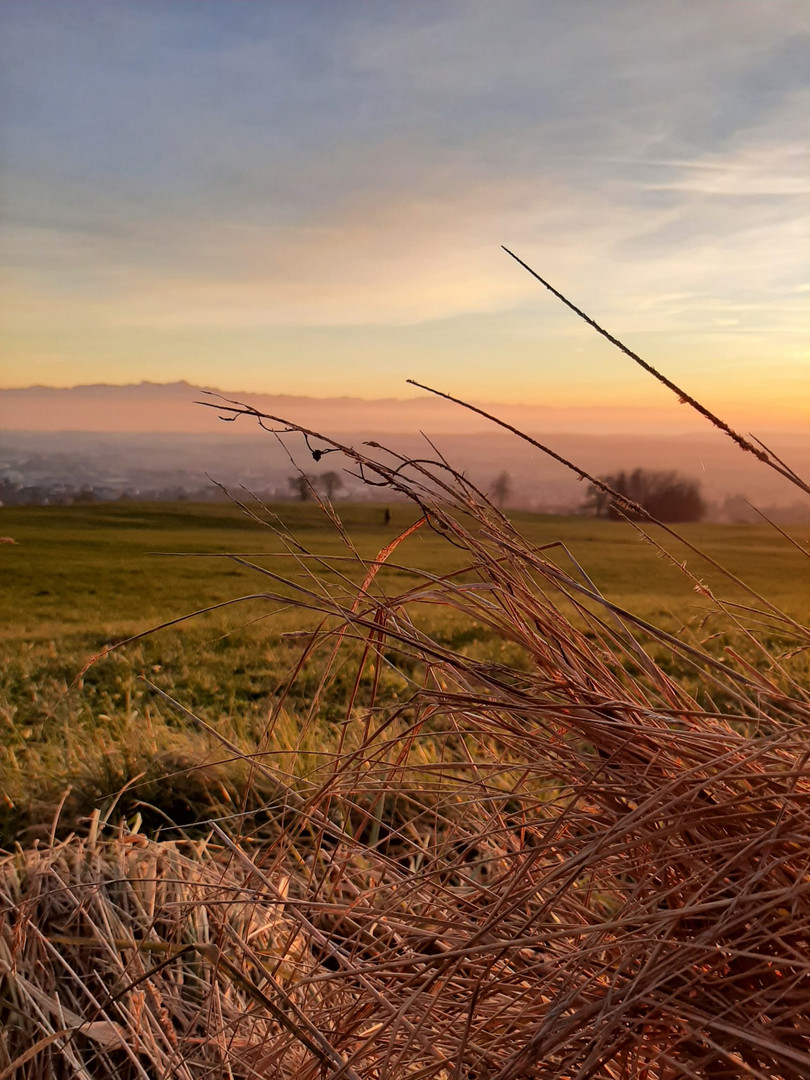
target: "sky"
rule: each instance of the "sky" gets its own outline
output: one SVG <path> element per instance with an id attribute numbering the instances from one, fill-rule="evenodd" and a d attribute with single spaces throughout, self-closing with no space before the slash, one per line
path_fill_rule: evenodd
<path id="1" fill-rule="evenodd" d="M 1 386 L 185 381 L 235 390 L 320 396 L 407 397 L 409 376 L 469 399 L 526 404 L 668 406 L 664 390 L 566 310 L 500 249 L 504 244 L 647 359 L 735 423 L 806 428 L 810 419 L 810 7 L 806 0 L 296 0 L 0 0 Z"/>

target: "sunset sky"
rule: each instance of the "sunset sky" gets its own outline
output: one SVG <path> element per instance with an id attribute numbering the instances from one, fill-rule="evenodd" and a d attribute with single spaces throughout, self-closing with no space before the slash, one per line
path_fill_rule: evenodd
<path id="1" fill-rule="evenodd" d="M 504 243 L 643 355 L 713 407 L 762 426 L 810 424 L 810 3 L 806 0 L 411 0 L 139 0 L 0 0 L 0 116 L 3 387 L 186 380 L 235 390 L 314 395 L 409 396 L 408 376 L 478 399 L 516 403 L 665 405 L 664 391 L 558 304 L 499 249 Z"/>

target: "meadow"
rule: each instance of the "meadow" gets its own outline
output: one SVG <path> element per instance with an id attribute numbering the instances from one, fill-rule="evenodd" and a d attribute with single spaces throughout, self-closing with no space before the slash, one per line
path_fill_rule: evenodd
<path id="1" fill-rule="evenodd" d="M 360 585 L 360 563 L 321 509 L 313 504 L 116 504 L 84 507 L 0 508 L 0 531 L 16 541 L 2 547 L 1 842 L 49 834 L 57 808 L 62 805 L 58 833 L 75 827 L 144 774 L 152 782 L 147 795 L 160 804 L 159 815 L 173 814 L 183 825 L 207 816 L 212 791 L 202 772 L 192 772 L 188 790 L 155 785 L 161 770 L 184 774 L 196 755 L 202 762 L 220 758 L 207 737 L 162 701 L 140 678 L 143 675 L 247 751 L 260 739 L 269 711 L 282 694 L 290 711 L 289 747 L 295 746 L 296 711 L 307 710 L 316 676 L 298 678 L 290 688 L 290 676 L 301 653 L 307 628 L 317 625 L 317 615 L 261 594 L 269 588 L 292 598 L 291 586 L 268 581 L 256 570 L 224 556 L 235 555 L 292 581 L 329 590 L 335 595 Z M 710 606 L 676 565 L 685 562 L 695 575 L 716 589 L 723 579 L 680 544 L 667 542 L 673 561 L 665 559 L 631 524 L 515 512 L 511 517 L 527 541 L 576 575 L 577 563 L 609 600 L 682 637 L 696 642 L 711 638 Z M 805 558 L 770 527 L 694 525 L 681 528 L 682 535 L 799 620 L 810 616 L 810 577 Z M 413 585 L 415 569 L 446 576 L 465 565 L 464 555 L 438 532 L 424 526 L 401 544 L 374 584 L 394 594 Z M 418 516 L 409 504 L 394 503 L 386 526 L 381 505 L 337 505 L 348 538 L 363 560 L 371 559 Z M 422 609 L 423 625 L 438 641 L 480 658 L 496 658 L 509 647 L 482 624 L 463 619 L 449 607 Z M 339 698 L 321 712 L 327 727 L 318 737 L 330 743 L 330 729 L 343 716 Z M 119 810 L 138 805 L 144 794 L 140 787 L 119 802 Z M 108 645 L 136 638 L 87 667 Z M 237 598 L 249 599 L 185 619 L 190 614 Z M 347 577 L 335 594 L 332 566 Z M 723 581 L 723 595 L 734 597 L 739 591 Z M 807 545 L 807 533 L 796 533 L 798 543 Z"/>
<path id="2" fill-rule="evenodd" d="M 240 1077 L 460 1080 L 593 1077 L 615 1080 L 768 1076 L 799 1080 L 810 1065 L 810 1037 L 804 1017 L 810 977 L 802 946 L 810 916 L 807 748 L 810 584 L 807 532 L 787 538 L 769 527 L 682 526 L 680 540 L 661 526 L 500 513 L 465 484 L 440 468 L 405 485 L 417 504 L 393 503 L 387 525 L 380 505 L 338 506 L 340 518 L 316 506 L 118 505 L 0 510 L 4 591 L 0 830 L 9 854 L 0 860 L 0 1067 L 8 1076 Z M 419 517 L 418 504 L 430 519 L 395 543 Z"/>
<path id="3" fill-rule="evenodd" d="M 317 505 L 286 503 L 267 508 L 247 503 L 248 513 L 235 504 L 120 503 L 94 506 L 52 507 L 0 507 L 0 529 L 17 543 L 3 546 L 2 639 L 7 642 L 76 641 L 82 633 L 90 640 L 123 638 L 189 612 L 255 591 L 256 579 L 250 570 L 220 559 L 177 559 L 171 554 L 281 556 L 285 549 L 271 527 L 280 525 L 313 554 L 345 555 L 339 535 Z M 563 542 L 605 594 L 629 607 L 640 604 L 647 615 L 674 613 L 690 590 L 629 524 L 588 518 L 539 515 L 517 511 L 509 515 L 529 542 L 537 546 Z M 754 587 L 800 614 L 810 611 L 810 582 L 806 582 L 805 561 L 765 522 L 760 526 L 685 525 L 680 533 Z M 383 524 L 383 507 L 373 504 L 337 506 L 338 514 L 361 555 L 370 559 L 418 516 L 410 504 L 392 503 L 390 525 Z M 443 573 L 463 565 L 463 556 L 437 533 L 426 528 L 406 540 L 397 561 Z M 711 583 L 719 580 L 717 573 L 695 561 L 686 549 L 671 544 L 674 559 L 684 560 Z M 791 530 L 798 543 L 808 545 L 809 528 Z"/>

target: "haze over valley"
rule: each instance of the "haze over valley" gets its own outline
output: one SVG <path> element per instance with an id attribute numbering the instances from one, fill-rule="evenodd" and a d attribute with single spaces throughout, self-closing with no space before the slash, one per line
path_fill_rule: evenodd
<path id="1" fill-rule="evenodd" d="M 299 434 L 277 437 L 262 431 L 248 418 L 222 424 L 216 411 L 195 403 L 209 399 L 202 388 L 181 384 L 99 385 L 66 389 L 37 387 L 0 391 L 0 499 L 7 504 L 132 499 L 217 499 L 225 496 L 219 485 L 244 496 L 243 487 L 271 501 L 296 497 L 290 482 L 298 465 L 317 481 L 327 472 L 339 472 L 335 498 L 361 502 L 379 495 L 378 489 L 365 487 L 337 455 L 315 462 Z M 786 520 L 806 521 L 807 510 L 796 502 L 795 491 L 738 450 L 730 440 L 687 411 L 663 402 L 660 410 L 576 409 L 489 405 L 489 409 L 594 476 L 632 468 L 674 469 L 699 481 L 712 519 L 732 521 L 756 517 L 744 499 Z M 408 456 L 436 456 L 424 436 L 428 436 L 447 459 L 486 491 L 504 470 L 510 479 L 507 505 L 547 512 L 575 512 L 584 501 L 585 487 L 567 468 L 483 418 L 450 402 L 424 396 L 373 401 L 347 397 L 335 399 L 245 394 L 222 390 L 221 396 L 247 402 L 262 411 L 300 423 L 351 446 L 373 438 Z M 785 430 L 756 433 L 800 473 L 810 474 L 810 436 Z"/>

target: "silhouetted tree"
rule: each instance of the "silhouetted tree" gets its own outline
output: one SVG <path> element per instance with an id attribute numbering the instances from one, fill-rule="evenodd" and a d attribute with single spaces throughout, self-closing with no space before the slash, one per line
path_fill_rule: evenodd
<path id="1" fill-rule="evenodd" d="M 337 472 L 330 470 L 322 474 L 320 480 L 327 498 L 331 501 L 333 499 L 335 492 L 344 486 L 342 478 Z"/>
<path id="2" fill-rule="evenodd" d="M 491 485 L 491 494 L 498 507 L 502 509 L 506 500 L 511 493 L 512 488 L 510 474 L 503 470 L 494 480 Z"/>
<path id="3" fill-rule="evenodd" d="M 629 473 L 625 471 L 603 477 L 603 482 L 619 494 L 637 504 L 653 517 L 661 521 L 674 522 L 698 521 L 705 515 L 706 507 L 700 492 L 699 482 L 681 475 L 674 471 L 652 471 L 638 468 Z M 598 517 L 604 517 L 615 520 L 625 516 L 633 516 L 606 492 L 591 483 L 588 488 L 584 509 L 591 511 Z"/>
<path id="4" fill-rule="evenodd" d="M 589 484 L 587 490 L 586 497 L 581 509 L 588 513 L 592 513 L 595 517 L 600 518 L 607 517 L 611 502 L 611 496 L 601 488 L 594 484 Z M 607 476 L 604 481 L 608 482 Z"/>
<path id="5" fill-rule="evenodd" d="M 303 502 L 308 500 L 312 494 L 312 487 L 310 478 L 305 474 L 299 474 L 288 477 L 288 483 L 291 488 L 299 500 Z"/>

